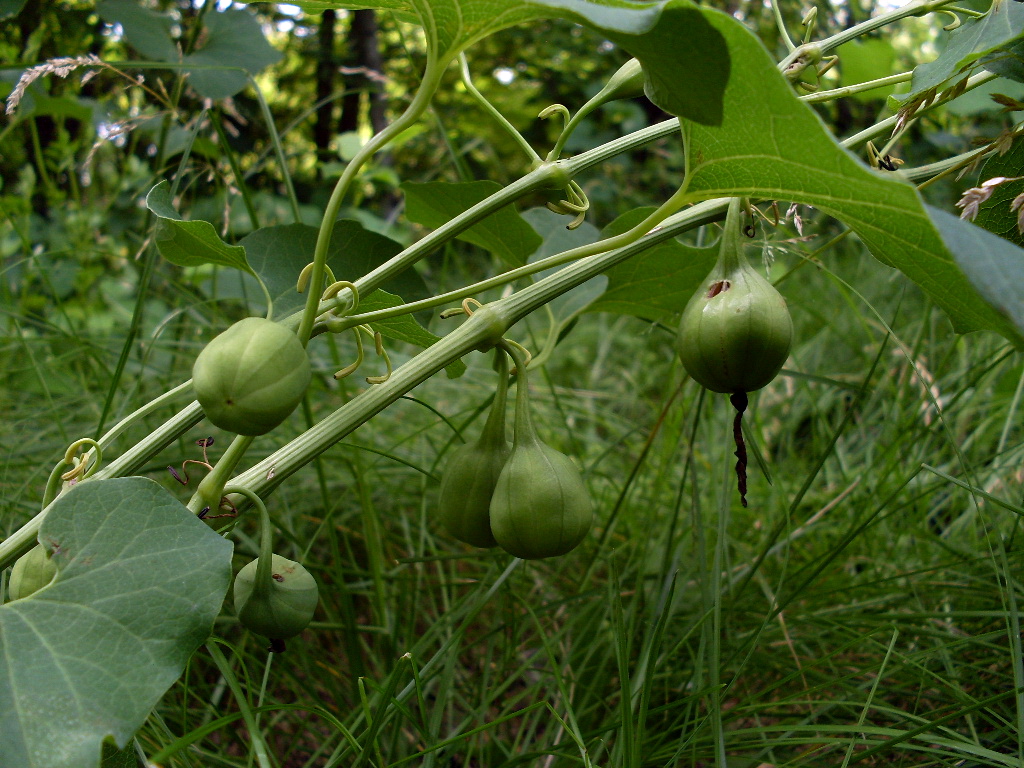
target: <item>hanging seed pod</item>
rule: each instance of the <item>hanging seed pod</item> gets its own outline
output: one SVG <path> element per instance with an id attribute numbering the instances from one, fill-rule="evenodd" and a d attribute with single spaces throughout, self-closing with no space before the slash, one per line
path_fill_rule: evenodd
<path id="1" fill-rule="evenodd" d="M 264 318 L 252 317 L 239 321 L 209 342 L 196 359 L 193 369 L 193 388 L 207 418 L 218 427 L 242 435 L 252 436 L 265 434 L 277 426 L 289 416 L 304 396 L 311 377 L 311 368 L 307 352 L 294 333 L 280 325 Z"/>
<path id="2" fill-rule="evenodd" d="M 788 356 L 793 332 L 791 317 L 781 294 L 749 264 L 742 252 L 741 201 L 737 198 L 730 204 L 716 264 L 687 305 L 683 313 L 677 338 L 678 353 L 688 374 L 700 384 L 711 391 L 730 394 L 747 393 L 762 388 L 775 378 Z"/>
<path id="3" fill-rule="evenodd" d="M 764 387 L 774 379 L 787 359 L 792 341 L 792 321 L 785 301 L 779 292 L 750 265 L 742 251 L 741 215 L 744 205 L 742 199 L 734 198 L 729 206 L 717 262 L 684 309 L 677 338 L 677 348 L 684 367 L 692 378 L 711 391 L 729 394 L 736 413 L 733 424 L 738 488 L 743 506 L 747 506 L 746 493 L 747 454 L 742 432 L 742 416 L 748 404 L 747 393 Z"/>
<path id="4" fill-rule="evenodd" d="M 490 505 L 490 521 L 494 538 L 504 550 L 517 557 L 528 559 L 537 559 L 563 555 L 575 548 L 589 532 L 592 522 L 592 503 L 582 476 L 570 458 L 542 442 L 536 432 L 530 415 L 525 362 L 514 355 L 518 372 L 513 449 L 499 476 Z"/>
<path id="5" fill-rule="evenodd" d="M 489 509 L 495 486 L 511 450 L 511 446 L 505 436 L 505 416 L 507 395 L 508 369 L 506 353 L 498 348 L 497 359 L 498 387 L 486 422 L 478 440 L 464 445 L 453 451 L 442 476 L 438 502 L 438 514 L 444 528 L 451 536 L 474 546 L 488 548 L 497 544 L 491 529 Z"/>
<path id="6" fill-rule="evenodd" d="M 269 583 L 261 585 L 259 570 L 261 557 L 244 566 L 235 577 L 233 592 L 234 603 L 241 623 L 249 630 L 273 640 L 284 640 L 299 634 L 312 620 L 318 601 L 318 588 L 315 579 L 302 565 L 273 553 L 269 572 Z"/>
<path id="7" fill-rule="evenodd" d="M 8 585 L 10 599 L 15 600 L 27 597 L 50 583 L 57 574 L 57 568 L 47 552 L 42 545 L 37 545 L 16 561 L 12 569 Z"/>

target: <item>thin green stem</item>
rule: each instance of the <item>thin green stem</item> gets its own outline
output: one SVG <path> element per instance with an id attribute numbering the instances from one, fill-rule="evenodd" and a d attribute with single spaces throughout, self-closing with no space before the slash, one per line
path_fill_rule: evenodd
<path id="1" fill-rule="evenodd" d="M 893 85 L 911 80 L 914 72 L 908 71 L 854 85 L 828 90 L 820 91 L 798 97 L 806 103 L 819 103 L 831 101 L 878 88 Z"/>
<path id="2" fill-rule="evenodd" d="M 518 131 L 497 108 L 493 106 L 476 87 L 472 80 L 467 58 L 464 53 L 459 55 L 459 63 L 462 82 L 471 96 L 505 131 L 520 147 L 526 155 L 538 163 L 542 162 L 541 157 Z"/>
<path id="3" fill-rule="evenodd" d="M 101 447 L 105 448 L 129 428 L 147 416 L 179 398 L 182 394 L 190 391 L 192 382 L 190 379 L 167 391 L 125 417 L 104 434 L 97 441 Z"/>
<path id="4" fill-rule="evenodd" d="M 301 223 L 301 216 L 297 198 L 288 169 L 286 155 L 269 106 L 254 77 L 250 74 L 249 79 L 257 98 L 262 116 L 267 127 L 281 171 L 282 178 L 284 183 L 295 223 Z"/>
<path id="5" fill-rule="evenodd" d="M 225 485 L 222 490 L 222 495 L 233 494 L 238 494 L 248 498 L 258 510 L 260 522 L 260 547 L 256 574 L 254 580 L 252 592 L 247 603 L 254 599 L 266 599 L 272 590 L 271 580 L 272 576 L 273 538 L 272 527 L 268 511 L 265 504 L 259 496 L 249 488 L 241 485 Z M 243 606 L 236 606 L 240 613 Z"/>
<path id="6" fill-rule="evenodd" d="M 823 55 L 860 36 L 865 35 L 909 16 L 920 16 L 940 9 L 956 0 L 914 0 L 901 7 L 862 22 L 822 40 L 796 47 L 779 63 L 779 69 L 784 71 L 799 58 L 813 48 Z"/>
<path id="7" fill-rule="evenodd" d="M 422 81 L 412 101 L 403 114 L 368 141 L 346 167 L 335 187 L 325 209 L 314 252 L 313 267 L 311 271 L 306 302 L 297 334 L 304 347 L 308 342 L 316 317 L 319 313 L 319 300 L 323 291 L 326 260 L 335 221 L 346 193 L 357 173 L 369 158 L 417 120 L 429 105 L 441 77 L 442 69 L 432 60 L 427 64 Z"/>
<path id="8" fill-rule="evenodd" d="M 796 47 L 786 27 L 782 14 L 780 4 L 780 0 L 771 0 L 771 5 L 775 22 L 780 36 L 788 51 L 792 52 Z"/>
<path id="9" fill-rule="evenodd" d="M 195 493 L 187 505 L 192 512 L 199 514 L 204 510 L 216 512 L 224 495 L 224 488 L 231 474 L 254 439 L 253 436 L 237 435 L 228 448 L 214 467 L 203 479 L 199 484 Z"/>

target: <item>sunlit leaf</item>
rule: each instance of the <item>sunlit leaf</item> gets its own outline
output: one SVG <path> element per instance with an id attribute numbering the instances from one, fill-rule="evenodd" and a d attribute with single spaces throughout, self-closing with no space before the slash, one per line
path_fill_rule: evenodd
<path id="1" fill-rule="evenodd" d="M 979 59 L 1008 47 L 1024 34 L 1024 5 L 1013 0 L 995 0 L 987 14 L 980 19 L 966 18 L 959 27 L 950 32 L 947 45 L 937 59 L 915 67 L 910 93 L 892 97 L 898 101 L 911 100 L 931 88 L 939 88 L 961 72 L 966 76 L 966 70 L 979 63 Z"/>
<path id="2" fill-rule="evenodd" d="M 142 6 L 132 0 L 101 0 L 96 7 L 97 12 L 103 20 L 110 24 L 119 24 L 129 44 L 144 57 L 160 61 L 174 62 L 178 60 L 178 50 L 170 33 L 176 21 L 168 14 L 161 13 Z"/>

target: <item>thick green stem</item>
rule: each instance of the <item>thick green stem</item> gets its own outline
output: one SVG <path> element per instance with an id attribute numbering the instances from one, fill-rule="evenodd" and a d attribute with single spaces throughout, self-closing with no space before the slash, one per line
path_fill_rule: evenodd
<path id="1" fill-rule="evenodd" d="M 342 327 L 352 327 L 360 324 L 371 323 L 452 303 L 461 299 L 470 297 L 489 289 L 499 287 L 530 275 L 590 256 L 626 246 L 638 240 L 679 210 L 685 202 L 686 194 L 681 188 L 656 210 L 641 222 L 626 232 L 597 242 L 578 247 L 509 271 L 466 287 L 427 299 L 373 312 L 348 317 L 342 322 Z"/>

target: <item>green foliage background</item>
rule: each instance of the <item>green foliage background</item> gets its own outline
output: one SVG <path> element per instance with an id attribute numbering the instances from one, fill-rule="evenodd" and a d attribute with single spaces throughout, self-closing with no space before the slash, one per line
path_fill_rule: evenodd
<path id="1" fill-rule="evenodd" d="M 560 345 L 535 379 L 535 408 L 546 440 L 580 460 L 600 512 L 596 535 L 568 559 L 518 566 L 500 553 L 472 551 L 443 536 L 430 516 L 447 451 L 475 433 L 494 386 L 489 360 L 473 352 L 461 379 L 434 378 L 326 453 L 271 497 L 284 555 L 305 561 L 321 582 L 321 611 L 305 638 L 274 658 L 266 691 L 260 691 L 266 650 L 225 611 L 214 628 L 225 653 L 201 650 L 137 735 L 140 750 L 165 765 L 244 765 L 253 744 L 263 741 L 281 765 L 578 765 L 850 765 L 1019 765 L 1024 707 L 1019 615 L 1022 366 L 1018 354 L 992 333 L 955 336 L 947 319 L 917 287 L 872 259 L 856 237 L 819 250 L 841 231 L 836 222 L 802 207 L 803 223 L 759 224 L 758 241 L 768 272 L 789 300 L 800 339 L 785 374 L 757 399 L 749 421 L 752 509 L 733 504 L 729 410 L 685 381 L 674 358 L 673 308 L 683 299 L 664 290 L 664 307 L 635 316 L 592 312 L 566 323 Z M 173 178 L 183 218 L 208 221 L 226 243 L 246 242 L 265 267 L 286 241 L 310 240 L 334 180 L 373 128 L 369 90 L 360 95 L 355 129 L 318 148 L 313 132 L 322 17 L 264 4 L 251 9 L 281 61 L 256 75 L 271 122 L 251 86 L 212 104 L 109 23 L 131 11 L 164 15 L 188 48 L 202 48 L 202 22 L 215 8 L 167 0 L 104 5 L 60 0 L 0 9 L 0 89 L 12 89 L 23 69 L 57 57 L 93 54 L 124 65 L 81 82 L 85 69 L 38 79 L 0 129 L 0 291 L 3 534 L 10 534 L 35 513 L 49 470 L 72 439 L 93 434 L 185 379 L 201 345 L 234 319 L 263 310 L 259 289 L 222 268 L 168 265 L 147 240 L 153 218 L 141 202 L 157 180 Z M 358 247 L 398 248 L 435 225 L 423 207 L 435 182 L 509 183 L 529 170 L 530 158 L 469 97 L 452 68 L 426 117 L 363 170 L 342 214 Z M 561 126 L 536 114 L 552 102 L 576 109 L 628 58 L 617 46 L 582 25 L 544 20 L 490 36 L 466 52 L 476 85 L 543 155 Z M 678 186 L 685 160 L 675 135 L 579 176 L 593 206 L 580 239 L 622 230 L 621 215 L 666 199 Z M 524 221 L 548 238 L 496 256 L 486 233 L 450 242 L 389 289 L 409 300 L 472 282 L 552 244 L 551 193 L 521 200 Z M 924 114 L 893 150 L 909 167 L 938 161 L 1014 124 L 989 99 Z M 329 376 L 355 357 L 349 337 L 330 338 L 313 348 L 316 384 L 300 414 L 252 449 L 262 457 L 355 395 L 363 383 Z M 371 82 L 394 117 L 417 85 L 426 55 L 422 35 L 400 16 L 377 14 L 383 79 Z M 644 98 L 607 104 L 583 125 L 566 149 L 572 155 L 667 117 Z M 926 16 L 864 40 L 901 72 L 933 51 L 941 21 Z M 844 139 L 891 113 L 883 92 L 815 108 L 832 133 Z M 184 499 L 164 467 L 199 458 L 206 423 L 169 447 L 142 472 Z M 784 57 L 770 9 L 758 2 L 723 7 L 751 28 L 776 58 Z M 645 254 L 647 260 L 705 259 L 716 232 L 704 227 Z M 819 35 L 841 30 L 882 10 L 862 3 L 818 4 Z M 927 187 L 927 202 L 946 211 L 984 171 Z M 826 88 L 886 74 L 856 71 L 877 58 L 849 55 L 821 83 Z M 234 537 L 236 568 L 255 554 L 255 524 L 243 517 Z M 539 351 L 549 323 L 538 315 L 512 329 L 516 339 Z M 615 290 L 629 279 L 629 263 L 610 272 L 603 310 L 633 306 Z M 397 366 L 417 352 L 408 328 L 393 330 L 387 347 Z M 352 74 L 333 83 L 331 122 L 338 125 L 345 91 L 371 87 Z M 175 412 L 169 404 L 121 439 L 126 446 Z M 435 313 L 416 315 L 431 340 L 454 327 Z M 345 61 L 348 15 L 339 11 L 333 65 Z M 783 2 L 780 13 L 794 31 L 808 7 Z M 260 727 L 239 725 L 263 701 Z M 365 376 L 383 372 L 371 353 Z"/>

